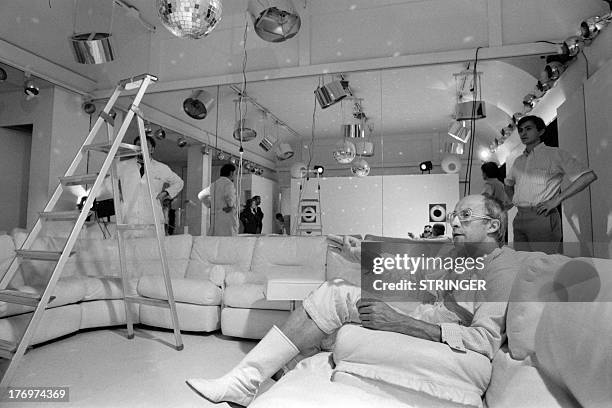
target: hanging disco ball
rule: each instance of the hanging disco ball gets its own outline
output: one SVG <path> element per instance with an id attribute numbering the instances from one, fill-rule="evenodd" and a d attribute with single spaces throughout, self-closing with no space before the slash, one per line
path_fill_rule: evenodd
<path id="1" fill-rule="evenodd" d="M 334 159 L 341 164 L 347 164 L 352 162 L 356 156 L 356 148 L 354 143 L 348 140 L 342 139 L 336 146 L 332 154 Z"/>
<path id="2" fill-rule="evenodd" d="M 366 177 L 370 172 L 370 166 L 368 162 L 364 159 L 359 159 L 354 162 L 351 167 L 351 173 L 356 176 L 359 177 Z"/>
<path id="3" fill-rule="evenodd" d="M 174 35 L 180 38 L 197 39 L 203 38 L 211 32 L 222 18 L 222 7 L 221 0 L 157 0 L 157 6 L 158 14 L 163 25 Z"/>

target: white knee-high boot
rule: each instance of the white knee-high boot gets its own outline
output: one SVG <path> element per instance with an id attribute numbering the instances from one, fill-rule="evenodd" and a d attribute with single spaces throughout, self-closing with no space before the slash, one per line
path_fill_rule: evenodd
<path id="1" fill-rule="evenodd" d="M 250 404 L 262 382 L 269 378 L 288 362 L 299 354 L 299 350 L 279 328 L 273 326 L 263 339 L 244 357 L 238 365 L 225 375 L 217 379 L 186 379 L 187 384 L 204 397 L 214 402 L 224 401 L 237 403 L 246 406 Z"/>

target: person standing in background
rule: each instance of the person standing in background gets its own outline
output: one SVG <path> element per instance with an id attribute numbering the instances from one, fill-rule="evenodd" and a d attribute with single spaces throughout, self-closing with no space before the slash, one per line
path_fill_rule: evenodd
<path id="1" fill-rule="evenodd" d="M 506 193 L 504 184 L 499 180 L 499 168 L 496 162 L 486 162 L 481 165 L 482 177 L 485 183 L 481 195 L 487 195 L 499 201 L 503 206 L 506 211 L 513 206 Z"/>
<path id="2" fill-rule="evenodd" d="M 153 208 L 151 207 L 143 159 L 142 155 L 126 160 L 118 161 L 117 166 L 117 176 L 120 188 L 119 194 L 124 220 L 117 220 L 117 222 L 136 224 L 154 224 L 153 210 L 155 211 L 158 220 L 164 230 L 165 217 L 162 208 L 162 200 L 170 200 L 177 196 L 183 188 L 184 184 L 183 180 L 166 165 L 152 158 L 157 143 L 152 137 L 146 136 L 150 159 L 149 176 L 151 183 L 151 193 L 154 199 Z M 109 177 L 105 181 L 105 189 L 112 192 L 112 184 Z M 134 139 L 133 144 L 139 146 L 141 142 L 139 136 Z"/>
<path id="3" fill-rule="evenodd" d="M 240 214 L 240 220 L 243 226 L 243 232 L 249 234 L 257 234 L 258 222 L 259 222 L 256 211 L 256 202 L 252 199 L 247 199 L 245 207 Z"/>
<path id="4" fill-rule="evenodd" d="M 236 189 L 233 182 L 234 178 L 235 166 L 229 163 L 222 166 L 220 172 L 220 178 L 203 190 L 198 195 L 198 199 L 211 210 L 211 221 L 208 235 L 213 236 L 236 236 L 238 233 L 238 225 L 236 203 Z"/>
<path id="5" fill-rule="evenodd" d="M 561 149 L 544 145 L 541 140 L 546 131 L 546 125 L 539 116 L 523 116 L 517 124 L 518 134 L 526 149 L 515 161 L 505 181 L 507 195 L 518 210 L 513 223 L 515 249 L 531 251 L 539 250 L 548 253 L 560 252 L 562 238 L 561 217 L 557 208 L 562 202 L 583 190 L 598 178 L 596 174 L 579 161 L 570 153 Z M 561 184 L 566 175 L 571 183 L 561 192 Z"/>
<path id="6" fill-rule="evenodd" d="M 258 221 L 257 228 L 257 234 L 261 234 L 263 225 L 263 221 L 264 215 L 260 207 L 261 203 L 261 197 L 257 195 L 251 198 L 256 204 L 256 213 Z"/>
<path id="7" fill-rule="evenodd" d="M 275 216 L 275 223 L 276 229 L 275 233 L 283 235 L 287 235 L 287 232 L 284 219 L 282 213 L 277 213 Z"/>

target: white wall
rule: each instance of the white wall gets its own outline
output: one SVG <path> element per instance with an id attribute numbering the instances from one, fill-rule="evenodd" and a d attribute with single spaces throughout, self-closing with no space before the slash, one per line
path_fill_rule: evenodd
<path id="1" fill-rule="evenodd" d="M 28 227 L 32 227 L 38 216 L 38 212 L 42 211 L 52 192 L 58 184 L 58 177 L 63 175 L 88 132 L 89 116 L 83 113 L 80 107 L 82 101 L 80 96 L 58 87 L 41 89 L 39 97 L 29 101 L 25 101 L 23 93 L 18 91 L 0 94 L 0 126 L 27 124 L 33 125 L 27 211 Z M 55 209 L 74 209 L 77 201 L 77 189 L 73 189 L 75 194 L 66 194 Z"/>
<path id="2" fill-rule="evenodd" d="M 0 150 L 0 184 L 2 193 L 0 195 L 0 231 L 8 232 L 14 227 L 25 228 L 27 223 L 27 211 L 28 183 L 30 167 L 30 152 L 32 135 L 31 132 L 4 128 L 0 127 L 0 145 L 3 147 Z"/>
<path id="3" fill-rule="evenodd" d="M 445 203 L 447 209 L 452 209 L 459 199 L 458 174 L 370 176 L 364 178 L 348 177 L 327 177 L 320 180 L 321 193 L 320 198 L 323 234 L 369 234 L 399 237 L 407 237 L 408 231 L 419 235 L 425 224 L 431 224 L 429 217 L 429 204 Z M 295 232 L 301 183 L 303 187 L 302 199 L 318 198 L 316 191 L 318 183 L 316 179 L 310 179 L 308 182 L 293 178 L 291 194 L 292 209 L 291 214 L 291 232 Z"/>

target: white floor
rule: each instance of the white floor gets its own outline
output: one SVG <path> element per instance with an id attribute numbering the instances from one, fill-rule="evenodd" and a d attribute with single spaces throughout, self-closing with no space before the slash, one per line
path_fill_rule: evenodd
<path id="1" fill-rule="evenodd" d="M 134 407 L 227 407 L 227 404 L 213 404 L 192 391 L 184 382 L 186 378 L 195 377 L 214 378 L 223 374 L 236 364 L 257 343 L 250 341 L 228 338 L 218 334 L 183 334 L 184 350 L 178 352 L 174 348 L 173 332 L 137 327 L 135 339 L 127 340 L 125 327 L 83 332 L 32 349 L 23 357 L 12 387 L 35 387 L 62 386 L 69 387 L 70 403 L 32 403 L 0 401 L 2 408 L 51 407 Z"/>

